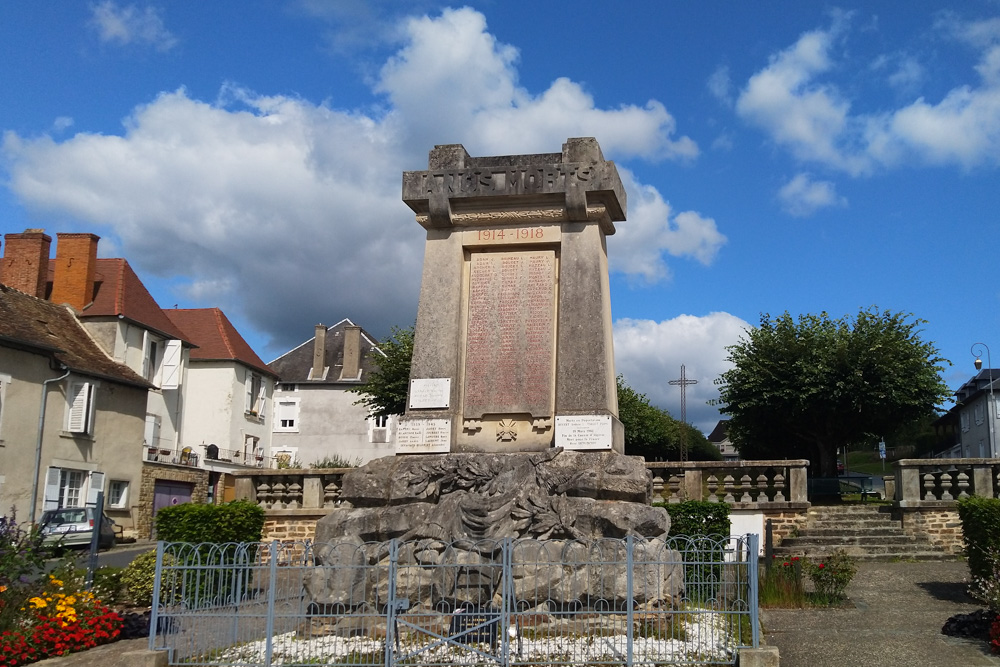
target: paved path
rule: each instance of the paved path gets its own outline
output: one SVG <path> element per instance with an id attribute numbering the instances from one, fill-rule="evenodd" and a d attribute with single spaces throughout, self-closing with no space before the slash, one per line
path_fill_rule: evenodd
<path id="1" fill-rule="evenodd" d="M 765 644 L 779 647 L 781 667 L 970 667 L 1000 664 L 1000 656 L 993 656 L 984 642 L 949 637 L 941 634 L 941 627 L 950 616 L 974 611 L 982 607 L 965 594 L 968 565 L 963 561 L 932 562 L 860 563 L 858 573 L 846 591 L 855 608 L 792 610 L 761 610 Z"/>

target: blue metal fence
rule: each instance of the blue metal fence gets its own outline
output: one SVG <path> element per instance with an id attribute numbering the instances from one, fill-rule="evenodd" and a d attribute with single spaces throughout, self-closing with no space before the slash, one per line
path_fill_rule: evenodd
<path id="1" fill-rule="evenodd" d="M 758 535 L 735 538 L 580 540 L 419 541 L 374 543 L 346 540 L 331 544 L 295 543 L 229 544 L 158 544 L 150 649 L 168 651 L 171 664 L 206 665 L 479 665 L 719 665 L 734 664 L 739 648 L 759 646 L 757 591 Z"/>

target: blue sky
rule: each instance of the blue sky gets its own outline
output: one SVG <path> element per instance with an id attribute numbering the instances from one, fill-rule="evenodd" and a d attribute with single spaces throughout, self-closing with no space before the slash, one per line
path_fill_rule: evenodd
<path id="1" fill-rule="evenodd" d="M 312 325 L 350 318 L 379 336 L 415 319 L 423 245 L 422 230 L 400 199 L 401 171 L 423 169 L 433 144 L 463 143 L 472 155 L 556 152 L 568 136 L 595 136 L 621 173 L 628 192 L 628 219 L 609 240 L 617 370 L 655 402 L 677 415 L 680 364 L 698 384 L 688 389 L 688 419 L 707 432 L 716 422 L 714 378 L 726 369 L 726 348 L 763 314 L 827 312 L 840 317 L 873 305 L 927 319 L 923 334 L 952 362 L 944 377 L 955 388 L 973 373 L 970 345 L 980 340 L 999 352 L 1000 291 L 989 270 L 1000 225 L 1000 2 L 765 3 L 635 2 L 518 3 L 219 1 L 209 3 L 0 3 L 0 132 L 0 230 L 90 231 L 102 236 L 100 255 L 126 257 L 163 307 L 221 306 L 266 361 L 312 336 Z"/>

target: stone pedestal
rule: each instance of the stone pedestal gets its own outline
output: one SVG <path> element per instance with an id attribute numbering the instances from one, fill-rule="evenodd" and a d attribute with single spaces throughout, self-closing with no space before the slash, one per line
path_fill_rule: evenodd
<path id="1" fill-rule="evenodd" d="M 492 452 L 532 452 L 557 447 L 623 452 L 623 433 L 617 412 L 606 245 L 605 239 L 625 217 L 625 193 L 614 164 L 605 160 L 595 139 L 568 139 L 561 153 L 471 158 L 461 145 L 436 146 L 429 155 L 428 170 L 403 173 L 403 197 L 427 232 L 421 292 L 415 335 L 408 406 L 397 433 L 397 453 Z"/>

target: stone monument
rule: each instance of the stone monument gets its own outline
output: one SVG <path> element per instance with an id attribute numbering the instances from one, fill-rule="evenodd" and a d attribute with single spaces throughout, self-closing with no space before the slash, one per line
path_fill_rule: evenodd
<path id="1" fill-rule="evenodd" d="M 581 568 L 564 567 L 567 549 L 589 549 L 604 538 L 634 537 L 642 559 L 650 563 L 680 562 L 664 545 L 671 521 L 665 509 L 651 506 L 652 480 L 642 458 L 623 455 L 623 429 L 618 419 L 605 239 L 625 217 L 625 194 L 614 163 L 605 161 L 594 138 L 568 139 L 561 153 L 473 158 L 459 145 L 436 146 L 430 153 L 428 170 L 403 173 L 403 197 L 427 231 L 422 285 L 415 335 L 408 405 L 397 432 L 397 456 L 381 458 L 344 474 L 339 507 L 316 523 L 317 564 L 337 562 L 344 547 L 360 562 L 383 562 L 385 555 L 378 545 L 394 538 L 409 543 L 404 562 L 433 568 L 444 561 L 474 564 L 494 562 L 501 539 L 547 540 L 554 581 L 590 581 Z M 306 588 L 314 605 L 345 605 L 344 596 L 362 583 L 339 581 L 335 569 L 319 568 Z M 660 601 L 684 590 L 679 568 L 655 566 Z M 564 604 L 590 596 L 586 586 L 573 587 Z M 432 596 L 413 593 L 420 605 L 439 603 Z M 444 602 L 461 600 L 461 595 L 448 589 Z"/>
<path id="2" fill-rule="evenodd" d="M 427 170 L 403 173 L 403 198 L 427 232 L 407 409 L 397 432 L 396 454 L 463 452 L 527 452 L 558 448 L 623 452 L 623 430 L 618 419 L 605 236 L 615 233 L 614 222 L 625 220 L 625 193 L 614 163 L 605 160 L 595 138 L 571 138 L 558 153 L 471 158 L 462 145 L 438 145 L 430 152 Z"/>

